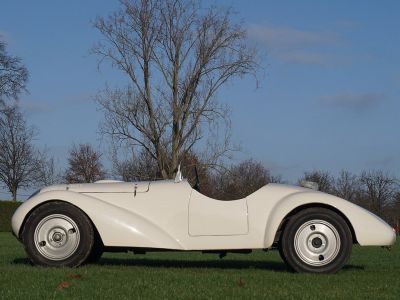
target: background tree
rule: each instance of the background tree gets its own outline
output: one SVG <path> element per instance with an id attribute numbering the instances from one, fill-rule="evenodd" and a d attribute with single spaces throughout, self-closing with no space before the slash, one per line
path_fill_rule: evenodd
<path id="1" fill-rule="evenodd" d="M 251 160 L 246 160 L 236 165 L 232 165 L 225 174 L 215 176 L 214 181 L 217 187 L 216 196 L 219 199 L 238 199 L 243 198 L 256 191 L 263 186 L 271 182 L 275 182 L 279 181 L 279 178 L 271 176 L 270 172 L 259 162 Z"/>
<path id="2" fill-rule="evenodd" d="M 255 53 L 248 45 L 245 32 L 240 25 L 231 23 L 231 11 L 214 7 L 207 9 L 200 9 L 200 1 L 168 0 L 146 0 L 128 1 L 121 1 L 121 9 L 105 18 L 98 18 L 94 24 L 104 39 L 91 50 L 101 61 L 110 61 L 112 66 L 123 72 L 128 80 L 128 86 L 120 89 L 107 89 L 98 95 L 98 102 L 105 115 L 105 121 L 102 127 L 103 134 L 111 137 L 114 142 L 122 143 L 131 148 L 139 147 L 148 153 L 155 161 L 163 178 L 172 178 L 182 157 L 193 150 L 199 139 L 215 136 L 209 132 L 221 132 L 227 137 L 226 130 L 216 130 L 216 125 L 228 124 L 225 129 L 229 130 L 229 117 L 228 110 L 216 100 L 216 92 L 231 79 L 249 74 L 254 74 L 257 68 L 255 61 Z M 223 156 L 230 147 L 223 147 L 222 151 L 215 151 Z"/>
<path id="3" fill-rule="evenodd" d="M 26 68 L 19 57 L 9 55 L 6 50 L 6 43 L 0 40 L 0 114 L 4 107 L 7 99 L 17 99 L 18 94 L 26 88 L 26 84 L 28 79 L 28 72 Z"/>
<path id="4" fill-rule="evenodd" d="M 147 151 L 142 151 L 138 154 L 132 153 L 128 159 L 120 160 L 117 157 L 117 153 L 114 153 L 113 163 L 113 167 L 114 175 L 126 182 L 132 182 L 146 180 L 155 180 L 160 179 L 161 176 L 156 162 L 149 154 Z"/>
<path id="5" fill-rule="evenodd" d="M 396 192 L 396 179 L 393 177 L 381 171 L 363 171 L 360 177 L 361 186 L 362 190 L 362 200 L 365 201 L 367 208 L 371 211 L 384 218 L 385 218 L 385 209 L 389 207 L 392 202 L 394 201 L 394 197 Z"/>
<path id="6" fill-rule="evenodd" d="M 37 180 L 36 184 L 41 187 L 43 186 L 47 186 L 57 184 L 62 182 L 63 180 L 62 176 L 61 171 L 57 169 L 54 158 L 55 157 L 49 156 L 47 148 L 41 152 L 40 153 L 39 157 L 38 172 Z"/>
<path id="7" fill-rule="evenodd" d="M 398 189 L 394 197 L 394 200 L 391 206 L 390 210 L 389 219 L 389 223 L 393 225 L 397 232 L 395 233 L 399 234 L 400 224 L 400 192 Z"/>
<path id="8" fill-rule="evenodd" d="M 13 201 L 16 201 L 18 189 L 31 186 L 37 181 L 37 172 L 39 164 L 38 153 L 32 145 L 32 140 L 34 137 L 34 132 L 32 128 L 28 127 L 21 113 L 16 106 L 3 108 L 3 112 L 0 115 L 0 182 L 11 192 Z"/>
<path id="9" fill-rule="evenodd" d="M 320 191 L 328 193 L 333 193 L 334 181 L 334 179 L 330 173 L 325 171 L 316 170 L 309 172 L 305 172 L 303 177 L 300 180 L 310 181 L 318 183 L 319 189 Z"/>
<path id="10" fill-rule="evenodd" d="M 361 190 L 360 181 L 357 175 L 353 174 L 348 171 L 342 170 L 339 175 L 334 181 L 333 193 L 337 196 L 352 202 L 360 204 L 359 201 Z"/>
<path id="11" fill-rule="evenodd" d="M 90 144 L 81 144 L 77 146 L 75 144 L 71 149 L 69 153 L 68 163 L 68 167 L 66 173 L 65 178 L 68 183 L 91 183 L 104 178 L 105 174 L 100 158 L 101 158 L 101 154 L 95 150 L 93 148 Z"/>

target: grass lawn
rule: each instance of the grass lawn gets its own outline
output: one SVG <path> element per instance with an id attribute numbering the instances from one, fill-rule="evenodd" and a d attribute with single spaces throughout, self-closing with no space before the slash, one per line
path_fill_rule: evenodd
<path id="1" fill-rule="evenodd" d="M 346 299 L 368 299 L 372 298 L 387 299 L 400 299 L 400 250 L 397 246 L 390 252 L 380 248 L 354 246 L 351 259 L 347 266 L 335 275 L 294 274 L 288 271 L 276 251 L 267 252 L 256 251 L 249 255 L 239 254 L 229 254 L 221 260 L 214 254 L 164 252 L 135 255 L 131 253 L 105 254 L 98 264 L 73 269 L 67 268 L 59 269 L 35 267 L 30 265 L 22 246 L 10 233 L 0 233 L 0 299 L 104 299 L 150 299 L 174 298 L 197 299 L 264 298 L 283 299 L 319 299 L 323 298 Z"/>

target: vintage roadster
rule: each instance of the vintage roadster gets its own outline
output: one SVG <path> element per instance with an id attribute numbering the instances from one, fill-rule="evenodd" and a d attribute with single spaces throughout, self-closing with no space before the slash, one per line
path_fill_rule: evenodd
<path id="1" fill-rule="evenodd" d="M 395 234 L 392 228 L 377 216 L 362 208 L 343 199 L 308 188 L 270 183 L 244 199 L 228 201 L 217 200 L 207 197 L 191 186 L 178 172 L 176 180 L 131 183 L 115 181 L 101 181 L 90 184 L 72 184 L 49 186 L 35 193 L 17 209 L 12 219 L 13 233 L 23 244 L 27 253 L 34 264 L 45 266 L 78 266 L 84 263 L 97 261 L 104 251 L 132 251 L 136 253 L 171 250 L 215 252 L 223 256 L 229 252 L 249 253 L 253 249 L 278 249 L 283 260 L 296 272 L 332 273 L 342 268 L 350 256 L 353 244 L 380 246 L 389 246 L 395 243 Z"/>

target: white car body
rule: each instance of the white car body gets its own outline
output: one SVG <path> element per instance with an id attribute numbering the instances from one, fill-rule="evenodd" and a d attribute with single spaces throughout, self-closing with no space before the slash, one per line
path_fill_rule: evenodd
<path id="1" fill-rule="evenodd" d="M 292 212 L 303 207 L 318 206 L 329 208 L 343 216 L 352 232 L 353 241 L 363 246 L 389 246 L 395 243 L 395 234 L 392 228 L 380 218 L 366 210 L 346 200 L 310 189 L 278 184 L 268 184 L 249 196 L 240 200 L 224 201 L 209 198 L 194 190 L 186 180 L 178 181 L 162 181 L 133 183 L 106 181 L 90 184 L 80 184 L 58 185 L 44 188 L 19 207 L 12 218 L 12 228 L 15 235 L 20 239 L 21 229 L 28 215 L 37 207 L 44 203 L 55 200 L 67 202 L 77 207 L 87 215 L 94 225 L 105 247 L 150 248 L 185 250 L 261 249 L 271 248 L 279 232 L 280 226 Z"/>

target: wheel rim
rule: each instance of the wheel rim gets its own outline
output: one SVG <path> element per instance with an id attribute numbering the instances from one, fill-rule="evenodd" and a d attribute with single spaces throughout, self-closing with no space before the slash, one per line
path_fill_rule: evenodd
<path id="1" fill-rule="evenodd" d="M 76 250 L 80 241 L 80 233 L 77 225 L 70 217 L 60 214 L 54 214 L 48 216 L 40 221 L 35 230 L 34 241 L 37 250 L 46 258 L 52 260 L 64 260 L 71 256 Z"/>
<path id="2" fill-rule="evenodd" d="M 312 220 L 303 224 L 296 232 L 294 240 L 295 251 L 300 259 L 307 264 L 315 266 L 321 266 L 326 265 L 333 261 L 337 256 L 339 252 L 341 242 L 339 233 L 333 225 L 323 220 Z"/>

